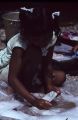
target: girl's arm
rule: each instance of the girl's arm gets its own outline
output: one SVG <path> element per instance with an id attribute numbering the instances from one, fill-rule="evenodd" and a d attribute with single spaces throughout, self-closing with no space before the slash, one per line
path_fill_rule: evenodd
<path id="1" fill-rule="evenodd" d="M 24 51 L 22 48 L 14 48 L 12 52 L 11 60 L 10 61 L 9 74 L 8 79 L 9 83 L 15 91 L 19 94 L 29 102 L 33 105 L 41 109 L 48 109 L 53 106 L 52 105 L 52 104 L 47 101 L 40 99 L 39 99 L 35 97 L 29 92 L 27 90 L 25 86 L 24 88 L 24 86 L 20 81 L 18 78 L 18 74 L 19 75 L 22 64 L 22 59 Z"/>

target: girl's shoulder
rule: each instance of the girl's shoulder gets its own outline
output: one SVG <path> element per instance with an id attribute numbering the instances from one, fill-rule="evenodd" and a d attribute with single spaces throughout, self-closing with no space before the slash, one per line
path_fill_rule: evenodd
<path id="1" fill-rule="evenodd" d="M 24 49 L 28 48 L 27 47 L 26 41 L 25 43 L 21 38 L 21 37 L 20 33 L 18 33 L 10 39 L 7 44 L 7 48 L 8 46 L 11 50 L 12 49 L 15 47 L 20 47 Z"/>
<path id="2" fill-rule="evenodd" d="M 12 37 L 8 40 L 7 45 L 9 44 L 13 44 L 20 39 L 20 33 L 18 33 Z"/>

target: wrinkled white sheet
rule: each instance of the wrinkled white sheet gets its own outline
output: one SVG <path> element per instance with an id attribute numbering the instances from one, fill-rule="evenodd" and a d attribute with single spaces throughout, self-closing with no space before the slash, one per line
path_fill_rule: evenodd
<path id="1" fill-rule="evenodd" d="M 78 57 L 73 53 L 72 52 L 71 54 L 72 46 L 70 46 L 66 44 L 61 43 L 61 45 L 59 45 L 55 46 L 53 55 L 53 59 L 59 61 L 65 61 L 72 60 Z M 63 53 L 70 53 L 70 54 L 65 55 L 67 54 L 61 54 Z M 58 53 L 57 54 L 57 52 L 58 52 Z M 62 53 L 61 53 L 61 52 L 62 52 Z"/>
<path id="2" fill-rule="evenodd" d="M 78 84 L 78 77 L 75 77 L 75 80 L 73 75 L 73 77 L 72 77 L 68 75 L 67 76 L 67 80 L 61 90 L 62 92 L 62 93 L 59 97 L 55 98 L 55 101 L 58 103 L 50 109 L 48 110 L 40 110 L 34 107 L 31 107 L 27 101 L 22 101 L 22 102 L 17 100 L 16 101 L 14 97 L 12 96 L 14 95 L 5 95 L 6 93 L 3 89 L 2 90 L 0 86 L 0 92 L 1 90 L 0 94 L 1 98 L 0 96 L 0 119 L 3 120 L 78 120 L 78 86 L 77 88 Z M 40 98 L 44 97 L 44 94 L 39 93 L 35 93 L 34 95 Z M 3 93 L 5 92 L 5 94 L 2 94 L 3 91 Z"/>
<path id="3" fill-rule="evenodd" d="M 72 56 L 68 56 L 60 54 L 53 53 L 53 59 L 59 61 L 65 61 L 72 60 L 74 58 Z"/>
<path id="4" fill-rule="evenodd" d="M 54 47 L 54 51 L 57 52 L 62 52 L 69 53 L 70 51 L 71 49 L 72 51 L 72 46 L 70 46 L 66 44 L 61 43 L 61 45 L 58 45 Z"/>

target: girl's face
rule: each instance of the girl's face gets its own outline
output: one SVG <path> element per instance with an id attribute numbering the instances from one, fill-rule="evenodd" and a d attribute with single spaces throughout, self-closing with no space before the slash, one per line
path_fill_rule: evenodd
<path id="1" fill-rule="evenodd" d="M 35 36 L 31 38 L 32 40 L 31 39 L 32 44 L 37 45 L 35 46 L 43 47 L 47 46 L 49 42 L 50 42 L 52 38 L 52 33 L 51 35 L 49 34 L 42 34 L 44 35 L 36 36 Z"/>
<path id="2" fill-rule="evenodd" d="M 30 36 L 29 35 L 27 36 L 26 34 L 22 34 L 24 40 L 28 40 L 31 44 L 41 48 L 47 46 L 50 41 L 51 41 L 52 37 L 52 33 L 48 33 L 50 34 L 43 34 L 39 36 L 40 35 Z"/>

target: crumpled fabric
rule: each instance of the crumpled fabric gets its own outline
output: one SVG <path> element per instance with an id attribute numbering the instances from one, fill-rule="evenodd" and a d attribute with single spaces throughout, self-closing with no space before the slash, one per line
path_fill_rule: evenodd
<path id="1" fill-rule="evenodd" d="M 61 93 L 62 91 L 61 95 L 56 98 L 55 99 L 55 100 L 57 104 L 50 109 L 48 110 L 39 110 L 38 108 L 34 109 L 34 106 L 30 106 L 32 105 L 30 104 L 25 100 L 19 96 L 18 98 L 17 96 L 17 100 L 14 96 L 14 94 L 12 95 L 8 95 L 7 94 L 4 89 L 5 87 L 6 89 L 6 85 L 4 84 L 2 84 L 2 88 L 0 85 L 0 91 L 1 91 L 6 94 L 6 95 L 0 93 L 0 112 L 1 120 L 7 120 L 7 118 L 9 118 L 8 120 L 10 119 L 11 120 L 18 120 L 16 119 L 21 120 L 78 120 L 78 86 L 77 88 L 78 84 L 78 76 L 70 76 L 68 73 L 66 76 L 66 82 L 65 82 L 63 87 L 61 89 Z M 40 98 L 41 98 L 46 94 L 38 93 L 34 93 L 34 95 Z M 2 114 L 1 116 L 1 112 L 2 110 Z M 2 95 L 2 99 L 1 97 Z M 7 107 L 8 105 L 8 109 Z"/>

